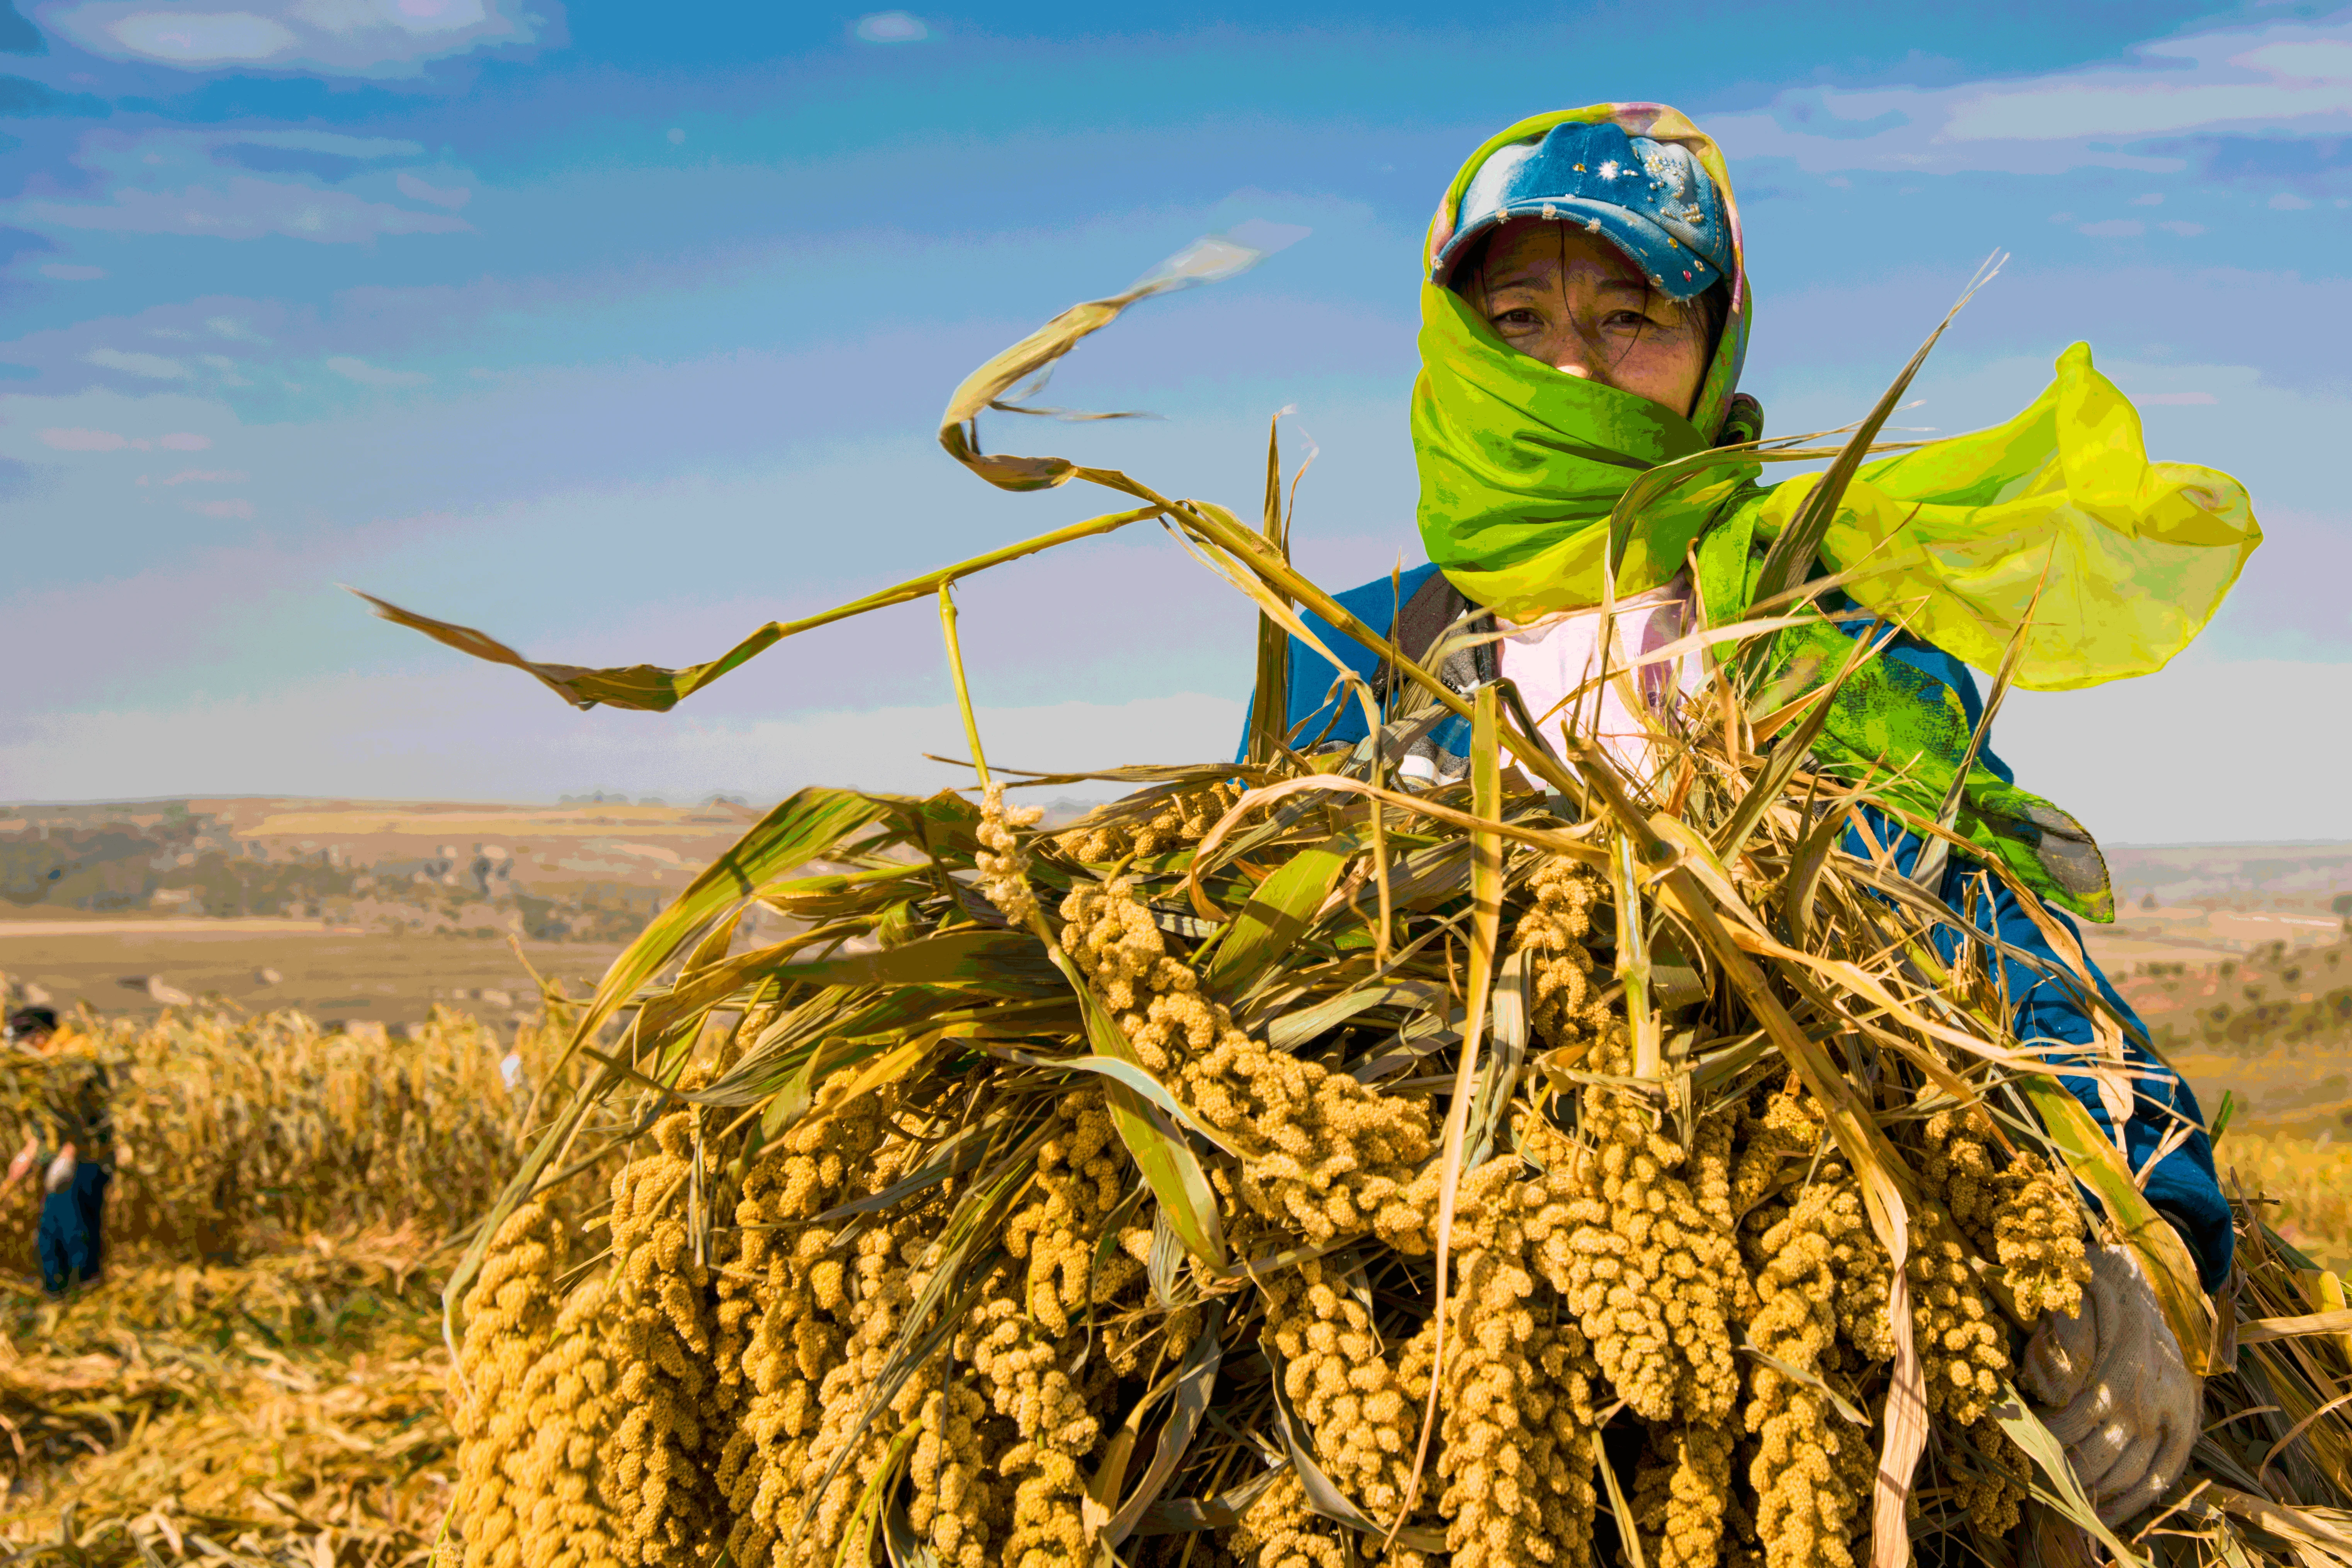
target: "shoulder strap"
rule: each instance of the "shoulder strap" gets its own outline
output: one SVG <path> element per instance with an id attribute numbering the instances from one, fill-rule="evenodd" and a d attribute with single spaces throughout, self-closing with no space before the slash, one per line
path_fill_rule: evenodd
<path id="1" fill-rule="evenodd" d="M 1402 656 L 1426 666 L 1429 656 L 1454 624 L 1473 609 L 1460 590 L 1442 572 L 1432 574 L 1401 607 L 1392 628 L 1392 639 Z M 1463 690 L 1496 675 L 1496 646 L 1486 643 L 1452 654 L 1437 672 L 1448 685 Z M 1376 691 L 1386 698 L 1391 676 L 1384 668 L 1375 678 Z"/>

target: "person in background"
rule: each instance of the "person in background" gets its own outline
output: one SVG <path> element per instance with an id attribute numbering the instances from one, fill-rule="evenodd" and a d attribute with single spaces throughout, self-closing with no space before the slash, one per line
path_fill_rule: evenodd
<path id="1" fill-rule="evenodd" d="M 51 1296 L 62 1296 L 73 1286 L 97 1280 L 102 1265 L 102 1202 L 112 1173 L 113 1152 L 109 1078 L 97 1061 L 60 1059 L 65 1041 L 54 1009 L 30 1006 L 10 1016 L 5 1031 L 9 1044 L 54 1064 L 46 1077 L 47 1116 L 56 1146 L 42 1173 L 46 1192 L 37 1235 L 38 1258 L 45 1288 Z M 11 1163 L 0 1193 L 4 1199 L 42 1162 L 41 1132 L 37 1125 Z"/>

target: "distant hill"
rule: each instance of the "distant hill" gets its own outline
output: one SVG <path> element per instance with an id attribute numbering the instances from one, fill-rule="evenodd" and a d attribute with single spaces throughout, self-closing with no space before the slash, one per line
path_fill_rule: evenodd
<path id="1" fill-rule="evenodd" d="M 679 806 L 592 797 L 550 805 L 272 797 L 194 797 L 187 799 L 0 807 L 0 920 L 68 911 L 289 918 L 387 930 L 509 931 L 542 940 L 624 941 L 761 814 L 731 799 Z M 2352 842 L 2114 847 L 2107 850 L 2119 921 L 2093 933 L 2107 955 L 2131 963 L 2250 951 L 2275 940 L 2295 944 L 2331 941 L 2352 909 Z M 1054 826 L 1083 815 L 1083 802 L 1042 801 Z"/>
<path id="2" fill-rule="evenodd" d="M 2137 904 L 2152 896 L 2158 904 L 2212 903 L 2238 907 L 2333 912 L 2336 900 L 2352 894 L 2352 841 L 2119 847 L 2105 850 L 2119 904 Z"/>
<path id="3" fill-rule="evenodd" d="M 2112 847 L 2105 849 L 2116 894 L 2116 920 L 2112 925 L 2084 928 L 2094 952 L 2112 973 L 2212 963 L 2276 947 L 2281 952 L 2338 942 L 2352 914 L 2352 842 Z"/>
<path id="4" fill-rule="evenodd" d="M 247 797 L 16 806 L 0 818 L 0 919 L 48 911 L 157 911 L 215 917 L 277 916 L 372 928 L 509 931 L 543 940 L 625 941 L 706 862 L 736 839 L 758 814 L 729 802 L 686 808 L 593 800 L 551 806 Z"/>

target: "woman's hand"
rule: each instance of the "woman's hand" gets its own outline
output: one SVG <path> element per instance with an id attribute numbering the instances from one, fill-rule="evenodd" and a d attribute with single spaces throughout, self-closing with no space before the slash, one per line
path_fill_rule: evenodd
<path id="1" fill-rule="evenodd" d="M 2045 1407 L 2042 1418 L 2059 1440 L 2102 1519 L 2112 1525 L 2149 1507 L 2179 1477 L 2200 1429 L 2201 1383 L 2190 1373 L 2148 1282 L 2127 1248 L 2107 1246 L 2095 1250 L 2081 1313 L 2072 1319 L 2048 1313 L 2027 1342 L 2021 1376 L 2025 1391 Z"/>
<path id="2" fill-rule="evenodd" d="M 26 1177 L 37 1156 L 38 1149 L 37 1139 L 28 1139 L 26 1144 L 16 1154 L 9 1166 L 5 1184 L 0 1184 L 0 1193 L 10 1191 Z"/>

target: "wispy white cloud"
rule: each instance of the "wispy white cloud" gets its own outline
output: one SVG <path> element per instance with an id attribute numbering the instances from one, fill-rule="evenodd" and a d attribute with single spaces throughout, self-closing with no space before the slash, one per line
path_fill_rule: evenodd
<path id="1" fill-rule="evenodd" d="M 366 137 L 303 129 L 263 130 L 241 130 L 218 139 L 222 141 L 362 160 L 415 158 L 425 151 L 421 143 L 403 138 Z"/>
<path id="2" fill-rule="evenodd" d="M 193 373 L 182 361 L 148 353 L 119 351 L 109 348 L 97 348 L 82 355 L 85 363 L 147 379 L 163 380 L 184 380 L 192 378 Z"/>
<path id="3" fill-rule="evenodd" d="M 423 149 L 413 142 L 311 132 L 151 132 L 136 135 L 101 129 L 85 135 L 72 161 L 93 176 L 91 194 L 65 195 L 37 184 L 15 200 L 0 204 L 0 219 L 37 230 L 63 229 L 247 239 L 276 236 L 325 243 L 364 243 L 381 236 L 465 232 L 471 226 L 448 210 L 447 191 L 434 187 L 436 210 L 418 210 L 384 198 L 421 182 L 392 170 L 361 171 L 360 190 L 299 177 L 265 175 L 223 163 L 219 156 L 241 146 L 265 146 L 354 160 L 357 164 L 421 155 Z"/>
<path id="4" fill-rule="evenodd" d="M 187 374 L 142 377 L 208 396 L 272 380 L 291 362 L 312 366 L 325 352 L 369 346 L 340 327 L 273 300 L 223 295 L 183 296 L 129 313 L 64 319 L 0 345 L 0 356 L 33 369 L 50 394 L 79 386 L 118 386 L 125 371 L 120 355 L 136 350 L 182 365 Z M 79 413 L 42 416 L 43 426 L 115 424 L 110 416 Z"/>
<path id="5" fill-rule="evenodd" d="M 920 19 L 903 10 L 892 10 L 863 16 L 853 26 L 854 36 L 863 42 L 884 44 L 900 44 L 924 41 L 930 36 L 929 29 Z"/>
<path id="6" fill-rule="evenodd" d="M 129 445 L 129 438 L 116 432 L 78 428 L 50 428 L 38 432 L 38 439 L 54 449 L 67 451 L 103 451 L 122 449 Z"/>
<path id="7" fill-rule="evenodd" d="M 473 195 L 472 189 L 466 187 L 446 188 L 436 186 L 410 173 L 402 172 L 395 178 L 396 188 L 403 194 L 414 199 L 455 210 L 463 207 Z"/>
<path id="8" fill-rule="evenodd" d="M 2137 46 L 2126 60 L 2009 81 L 1978 81 L 1947 88 L 1802 89 L 1781 93 L 1761 112 L 1708 117 L 1710 133 L 1747 156 L 1783 156 L 1818 172 L 1859 168 L 1930 172 L 1979 170 L 2042 174 L 2084 163 L 2167 173 L 2183 167 L 2180 158 L 2131 147 L 2152 139 L 2218 132 L 2328 138 L 2352 132 L 2352 15 L 2322 22 L 2221 28 Z"/>
<path id="9" fill-rule="evenodd" d="M 212 444 L 210 437 L 189 432 L 168 433 L 159 437 L 131 437 L 119 432 L 82 427 L 55 427 L 39 430 L 37 439 L 54 450 L 86 452 L 158 448 L 186 451 L 207 449 Z"/>
<path id="10" fill-rule="evenodd" d="M 37 14 L 42 23 L 92 53 L 198 72 L 257 68 L 369 78 L 415 77 L 433 59 L 476 50 L 551 41 L 561 29 L 549 16 L 554 7 L 515 0 L 252 0 L 238 9 L 205 10 L 157 5 L 152 0 L 98 0 L 43 6 Z"/>
<path id="11" fill-rule="evenodd" d="M 217 385 L 224 388 L 243 388 L 254 384 L 239 373 L 238 362 L 227 356 L 215 353 L 205 353 L 196 355 L 198 362 L 215 373 Z"/>
<path id="12" fill-rule="evenodd" d="M 353 356 L 331 356 L 324 361 L 326 367 L 337 374 L 360 384 L 377 387 L 405 387 L 424 384 L 433 379 L 429 374 L 419 372 L 404 372 L 373 365 Z"/>
<path id="13" fill-rule="evenodd" d="M 258 63 L 296 52 L 299 40 L 289 28 L 271 18 L 248 13 L 169 13 L 134 10 L 116 14 L 100 28 L 88 27 L 99 7 L 89 7 L 59 16 L 56 23 L 67 32 L 83 34 L 83 41 L 102 47 L 100 37 L 112 41 L 123 53 L 165 63 L 201 66 Z"/>
<path id="14" fill-rule="evenodd" d="M 248 176 L 237 176 L 212 187 L 193 186 L 175 191 L 118 189 L 104 201 L 30 200 L 14 204 L 14 216 L 26 225 L 119 232 L 180 235 L 239 239 L 275 236 L 328 243 L 361 242 L 383 235 L 458 232 L 469 226 L 451 216 L 424 213 L 363 199 L 349 193 Z"/>

